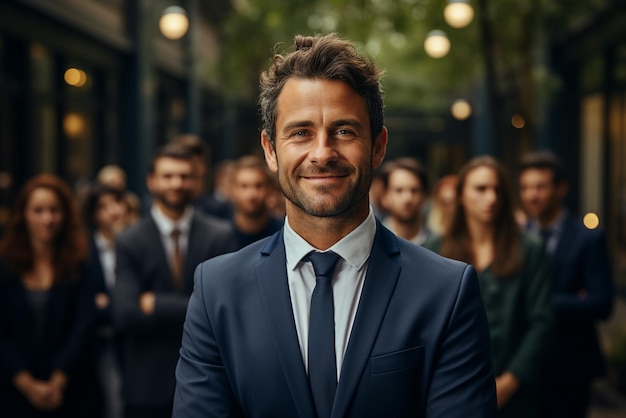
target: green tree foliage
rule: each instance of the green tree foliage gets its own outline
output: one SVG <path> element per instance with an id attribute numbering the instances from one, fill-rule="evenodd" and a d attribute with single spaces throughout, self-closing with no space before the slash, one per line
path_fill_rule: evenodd
<path id="1" fill-rule="evenodd" d="M 338 32 L 357 43 L 360 50 L 374 60 L 386 73 L 383 83 L 386 93 L 386 107 L 408 109 L 429 113 L 446 112 L 453 99 L 471 96 L 478 84 L 483 83 L 490 66 L 493 79 L 488 84 L 495 107 L 501 109 L 499 118 L 509 118 L 511 112 L 522 113 L 533 125 L 537 91 L 547 94 L 558 87 L 558 81 L 551 77 L 546 66 L 545 48 L 549 39 L 555 39 L 609 6 L 610 0 L 527 0 L 471 0 L 477 15 L 467 28 L 453 29 L 445 23 L 443 16 L 445 0 L 235 0 L 233 13 L 224 23 L 221 32 L 224 47 L 219 65 L 219 74 L 224 96 L 236 101 L 252 101 L 256 98 L 259 70 L 264 68 L 275 49 L 281 50 L 291 46 L 294 35 Z M 439 59 L 430 58 L 425 54 L 423 44 L 428 31 L 439 28 L 447 33 L 452 45 L 449 55 Z"/>

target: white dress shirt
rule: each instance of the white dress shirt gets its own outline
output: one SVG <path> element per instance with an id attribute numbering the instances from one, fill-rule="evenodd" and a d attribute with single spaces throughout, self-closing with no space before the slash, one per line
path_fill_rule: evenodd
<path id="1" fill-rule="evenodd" d="M 101 232 L 94 232 L 94 241 L 98 252 L 98 256 L 101 264 L 104 276 L 106 288 L 111 292 L 112 292 L 115 285 L 115 253 L 114 244 L 106 239 Z"/>
<path id="2" fill-rule="evenodd" d="M 549 256 L 553 254 L 558 244 L 563 228 L 563 224 L 568 213 L 566 209 L 562 209 L 560 213 L 549 227 L 545 228 L 551 232 L 550 236 L 546 243 L 546 251 Z M 529 222 L 527 227 L 527 231 L 539 237 L 541 229 L 539 222 L 534 219 Z"/>
<path id="3" fill-rule="evenodd" d="M 336 365 L 338 379 L 340 376 L 341 368 L 358 305 L 365 277 L 376 230 L 376 222 L 371 207 L 370 212 L 366 220 L 350 233 L 326 251 L 332 251 L 340 256 L 334 271 L 332 280 L 334 304 Z M 292 306 L 301 352 L 303 359 L 308 359 L 308 343 L 310 300 L 316 283 L 315 274 L 311 263 L 302 260 L 308 253 L 317 249 L 312 246 L 300 236 L 290 226 L 286 216 L 284 228 L 284 238 L 288 283 Z M 308 374 L 308 361 L 303 361 L 306 369 Z"/>
<path id="4" fill-rule="evenodd" d="M 168 217 L 161 211 L 157 205 L 152 205 L 151 214 L 160 233 L 162 243 L 163 243 L 168 259 L 169 264 L 171 267 L 174 254 L 174 249 L 171 234 L 174 229 L 178 229 L 181 233 L 179 237 L 179 247 L 183 258 L 183 260 L 187 253 L 189 234 L 192 220 L 194 213 L 194 209 L 192 206 L 188 206 L 181 218 L 176 221 L 174 221 Z"/>

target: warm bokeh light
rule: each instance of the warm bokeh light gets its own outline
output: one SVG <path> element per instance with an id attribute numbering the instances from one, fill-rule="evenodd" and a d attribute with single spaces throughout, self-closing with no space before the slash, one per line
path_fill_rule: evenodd
<path id="1" fill-rule="evenodd" d="M 458 99 L 453 102 L 451 109 L 451 113 L 454 118 L 460 121 L 464 120 L 470 117 L 472 112 L 472 108 L 469 102 L 463 99 Z"/>
<path id="2" fill-rule="evenodd" d="M 596 229 L 599 225 L 600 222 L 597 214 L 591 212 L 586 214 L 583 218 L 583 224 L 589 229 Z"/>
<path id="3" fill-rule="evenodd" d="M 515 128 L 520 129 L 524 127 L 526 122 L 525 121 L 524 117 L 518 114 L 514 114 L 511 119 L 511 123 Z"/>
<path id="4" fill-rule="evenodd" d="M 444 19 L 451 27 L 459 29 L 468 26 L 472 21 L 474 17 L 474 10 L 467 0 L 449 0 L 444 9 Z"/>
<path id="5" fill-rule="evenodd" d="M 68 138 L 74 139 L 78 139 L 85 133 L 86 129 L 86 122 L 84 118 L 80 113 L 71 112 L 66 114 L 63 120 L 63 130 L 65 134 Z"/>
<path id="6" fill-rule="evenodd" d="M 175 40 L 182 38 L 186 34 L 189 27 L 189 20 L 186 11 L 182 8 L 178 6 L 168 6 L 163 12 L 159 22 L 159 27 L 162 34 L 168 39 Z"/>
<path id="7" fill-rule="evenodd" d="M 83 70 L 76 68 L 68 68 L 64 74 L 64 79 L 67 84 L 71 86 L 78 87 L 82 87 L 86 84 L 87 80 L 87 74 Z"/>
<path id="8" fill-rule="evenodd" d="M 441 58 L 447 55 L 451 47 L 451 44 L 447 36 L 444 31 L 438 30 L 433 30 L 428 33 L 426 39 L 424 43 L 424 48 L 426 52 L 430 57 L 435 58 Z"/>

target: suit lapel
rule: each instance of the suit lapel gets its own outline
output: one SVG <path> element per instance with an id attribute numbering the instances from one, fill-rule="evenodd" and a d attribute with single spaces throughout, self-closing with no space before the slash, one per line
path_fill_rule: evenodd
<path id="1" fill-rule="evenodd" d="M 205 260 L 203 255 L 207 253 L 206 246 L 210 241 L 209 233 L 199 221 L 196 216 L 194 216 L 190 225 L 189 236 L 187 246 L 187 253 L 184 260 L 182 286 L 184 293 L 191 293 L 193 286 L 193 274 L 198 264 Z"/>
<path id="2" fill-rule="evenodd" d="M 292 309 L 287 277 L 285 248 L 281 229 L 279 233 L 273 235 L 261 251 L 265 258 L 256 267 L 256 275 L 273 339 L 283 372 L 300 417 L 315 417 L 314 404 L 310 393 L 307 374 L 304 367 Z"/>
<path id="3" fill-rule="evenodd" d="M 368 373 L 367 369 L 373 346 L 400 272 L 400 266 L 389 257 L 400 252 L 394 235 L 377 221 L 377 231 L 372 250 L 368 263 L 368 268 L 350 337 L 343 363 L 332 415 L 334 417 L 345 417 L 354 392 L 363 373 Z"/>
<path id="4" fill-rule="evenodd" d="M 148 247 L 152 247 L 154 250 L 146 254 L 146 256 L 151 255 L 155 255 L 161 273 L 159 273 L 158 277 L 155 277 L 154 282 L 158 281 L 162 286 L 166 283 L 171 288 L 173 288 L 173 281 L 167 254 L 162 241 L 160 232 L 152 215 L 149 215 L 149 220 L 143 238 L 148 245 Z"/>

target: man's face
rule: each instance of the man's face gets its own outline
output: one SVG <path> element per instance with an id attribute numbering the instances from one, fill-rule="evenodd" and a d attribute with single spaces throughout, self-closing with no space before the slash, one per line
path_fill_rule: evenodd
<path id="1" fill-rule="evenodd" d="M 499 188 L 498 176 L 493 168 L 485 166 L 480 166 L 473 169 L 467 174 L 463 188 L 461 193 L 460 202 L 464 209 L 467 219 L 474 222 L 487 225 L 494 223 L 500 207 Z"/>
<path id="2" fill-rule="evenodd" d="M 154 172 L 148 176 L 148 187 L 156 202 L 166 208 L 176 211 L 182 211 L 189 204 L 193 201 L 193 196 L 194 176 L 192 162 L 168 157 L 158 158 L 154 165 Z"/>
<path id="3" fill-rule="evenodd" d="M 548 213 L 551 212 L 560 205 L 559 188 L 554 181 L 552 171 L 548 169 L 530 168 L 525 170 L 521 173 L 519 178 L 520 198 L 521 205 L 528 216 L 532 218 L 544 216 Z"/>
<path id="4" fill-rule="evenodd" d="M 387 188 L 384 197 L 384 206 L 390 216 L 402 223 L 413 223 L 419 221 L 421 214 L 421 210 L 426 197 L 426 193 L 420 180 L 415 174 L 402 168 L 396 168 L 389 175 Z"/>
<path id="5" fill-rule="evenodd" d="M 247 216 L 260 216 L 267 213 L 266 199 L 268 194 L 268 179 L 265 172 L 257 168 L 250 167 L 238 169 L 234 174 L 231 189 L 231 197 L 237 212 L 241 213 Z"/>
<path id="6" fill-rule="evenodd" d="M 384 156 L 387 138 L 386 129 L 372 142 L 368 112 L 365 99 L 360 96 L 345 83 L 341 81 L 291 78 L 285 84 L 277 102 L 276 137 L 274 147 L 264 131 L 262 135 L 262 143 L 268 165 L 272 171 L 277 172 L 280 185 L 287 199 L 287 215 L 296 210 L 317 217 L 330 217 L 344 214 L 350 210 L 369 211 L 368 195 L 373 169 L 379 166 Z"/>

